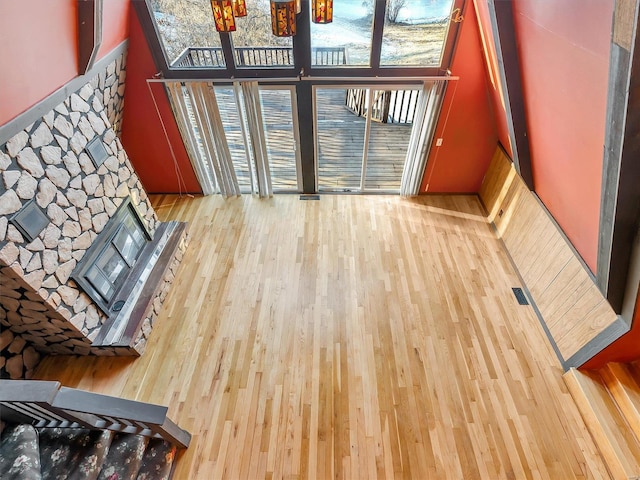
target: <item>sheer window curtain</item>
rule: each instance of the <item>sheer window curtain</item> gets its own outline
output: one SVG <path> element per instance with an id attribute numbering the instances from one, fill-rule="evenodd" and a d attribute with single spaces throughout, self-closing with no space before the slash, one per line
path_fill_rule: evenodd
<path id="1" fill-rule="evenodd" d="M 213 83 L 195 82 L 170 82 L 166 84 L 174 112 L 179 128 L 197 177 L 205 194 L 215 193 L 217 189 L 223 197 L 239 195 L 240 189 L 219 110 Z M 242 129 L 246 155 L 251 178 L 252 193 L 256 193 L 260 197 L 271 197 L 273 193 L 262 114 L 258 82 L 254 81 L 233 83 L 236 103 Z"/>
<path id="2" fill-rule="evenodd" d="M 240 110 L 241 116 L 244 114 L 243 122 L 245 122 L 250 143 L 250 155 L 253 161 L 253 168 L 251 170 L 254 175 L 255 185 L 259 197 L 271 197 L 273 193 L 269 162 L 267 149 L 258 82 L 254 81 L 241 82 L 241 89 L 244 108 Z"/>
<path id="3" fill-rule="evenodd" d="M 186 87 L 181 82 L 170 82 L 165 85 L 179 130 L 197 179 L 204 194 L 209 195 L 216 192 L 216 183 L 213 171 L 213 166 L 209 158 L 204 152 L 200 143 L 198 132 L 194 129 L 192 119 L 195 121 L 193 109 Z"/>
<path id="4" fill-rule="evenodd" d="M 410 138 L 401 181 L 400 194 L 404 197 L 417 196 L 423 178 L 430 149 L 438 118 L 438 113 L 441 108 L 446 83 L 444 79 L 430 82 L 426 82 L 421 93 L 416 109 L 415 122 Z"/>

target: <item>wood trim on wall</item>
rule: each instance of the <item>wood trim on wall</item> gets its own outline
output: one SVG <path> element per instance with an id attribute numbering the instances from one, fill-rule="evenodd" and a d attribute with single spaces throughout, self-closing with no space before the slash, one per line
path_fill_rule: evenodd
<path id="1" fill-rule="evenodd" d="M 479 193 L 481 199 L 521 278 L 546 333 L 564 368 L 578 367 L 628 331 L 628 326 L 612 309 L 597 287 L 589 271 L 544 207 L 527 187 L 502 149 L 498 147 Z"/>
<path id="2" fill-rule="evenodd" d="M 93 68 L 102 42 L 103 24 L 103 0 L 78 0 L 78 73 L 85 74 Z"/>
<path id="3" fill-rule="evenodd" d="M 513 161 L 518 172 L 530 190 L 534 189 L 529 143 L 527 133 L 528 129 L 525 110 L 516 33 L 513 20 L 513 6 L 511 1 L 504 1 L 488 0 L 488 8 L 494 40 L 500 80 L 504 97 L 506 117 L 513 154 Z"/>
<path id="4" fill-rule="evenodd" d="M 638 0 L 617 0 L 614 14 L 613 37 L 610 56 L 609 83 L 601 197 L 597 268 L 597 284 L 616 312 L 622 314 L 629 325 L 632 319 L 628 308 L 623 308 L 625 304 L 636 303 L 637 287 L 627 285 L 634 277 L 629 275 L 629 266 L 632 261 L 632 249 L 640 217 L 640 189 L 637 182 L 640 177 L 640 138 L 637 134 L 640 129 L 640 40 L 637 34 L 637 27 L 640 9 Z M 625 292 L 631 292 L 632 298 L 625 298 Z"/>

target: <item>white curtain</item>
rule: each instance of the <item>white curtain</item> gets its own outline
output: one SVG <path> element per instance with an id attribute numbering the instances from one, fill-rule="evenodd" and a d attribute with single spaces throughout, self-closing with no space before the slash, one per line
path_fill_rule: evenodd
<path id="1" fill-rule="evenodd" d="M 428 156 L 438 118 L 438 113 L 441 107 L 446 83 L 445 79 L 425 83 L 419 99 L 414 118 L 414 124 L 410 138 L 401 181 L 400 194 L 405 197 L 418 195 L 425 170 Z"/>
<path id="2" fill-rule="evenodd" d="M 197 177 L 205 195 L 219 191 L 222 196 L 226 197 L 240 194 L 240 189 L 219 110 L 213 84 L 206 82 L 168 82 L 166 85 L 178 125 Z M 234 91 L 246 152 L 252 192 L 262 197 L 271 197 L 273 193 L 262 114 L 258 82 L 250 81 L 233 83 Z"/>
<path id="3" fill-rule="evenodd" d="M 187 85 L 195 105 L 196 119 L 205 149 L 212 161 L 220 193 L 224 197 L 240 195 L 240 190 L 219 111 L 214 89 L 212 84 L 203 82 L 191 82 Z"/>
<path id="4" fill-rule="evenodd" d="M 194 170 L 196 176 L 204 194 L 209 195 L 215 192 L 215 179 L 213 173 L 213 167 L 209 159 L 205 154 L 201 147 L 197 133 L 194 129 L 192 121 L 193 115 L 193 109 L 184 85 L 179 82 L 166 83 L 167 91 L 178 127 L 184 142 L 186 150 Z"/>
<path id="5" fill-rule="evenodd" d="M 271 177 L 265 135 L 259 91 L 258 82 L 254 81 L 241 82 L 242 97 L 244 108 L 238 110 L 243 117 L 242 121 L 248 130 L 250 156 L 253 162 L 253 168 L 251 169 L 254 179 L 254 186 L 259 197 L 271 197 L 273 194 Z"/>
<path id="6" fill-rule="evenodd" d="M 197 176 L 205 194 L 214 193 L 217 182 L 217 189 L 223 197 L 240 195 L 240 190 L 219 111 L 213 85 L 206 82 L 186 82 L 184 86 L 180 83 L 175 82 L 166 84 L 171 97 L 176 118 Z"/>

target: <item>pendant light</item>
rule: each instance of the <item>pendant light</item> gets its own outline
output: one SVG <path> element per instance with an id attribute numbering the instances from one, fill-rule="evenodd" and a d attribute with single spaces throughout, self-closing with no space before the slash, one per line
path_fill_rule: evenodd
<path id="1" fill-rule="evenodd" d="M 319 24 L 326 24 L 332 22 L 333 14 L 333 0 L 312 0 L 312 22 Z"/>
<path id="2" fill-rule="evenodd" d="M 278 37 L 288 37 L 296 34 L 296 4 L 295 0 L 270 0 L 271 10 L 272 34 Z"/>
<path id="3" fill-rule="evenodd" d="M 233 12 L 235 17 L 243 17 L 247 16 L 247 13 L 246 4 L 245 0 L 232 0 L 233 6 Z"/>
<path id="4" fill-rule="evenodd" d="M 211 0 L 211 3 L 215 25 L 218 32 L 232 32 L 236 30 L 235 20 L 233 10 L 233 5 L 232 0 Z"/>

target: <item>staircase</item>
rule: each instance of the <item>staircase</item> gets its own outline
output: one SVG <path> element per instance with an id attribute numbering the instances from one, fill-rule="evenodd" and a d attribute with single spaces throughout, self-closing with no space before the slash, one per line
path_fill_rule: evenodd
<path id="1" fill-rule="evenodd" d="M 22 381 L 0 380 L 0 418 L 6 423 L 0 436 L 0 477 L 4 480 L 75 479 L 90 480 L 167 479 L 171 477 L 178 448 L 187 448 L 191 436 L 166 417 L 167 408 L 63 387 L 56 382 Z"/>
<path id="2" fill-rule="evenodd" d="M 596 371 L 579 371 L 572 368 L 564 374 L 564 380 L 580 411 L 582 416 L 610 471 L 613 479 L 640 479 L 640 363 L 610 363 Z"/>

